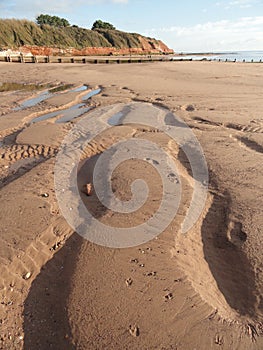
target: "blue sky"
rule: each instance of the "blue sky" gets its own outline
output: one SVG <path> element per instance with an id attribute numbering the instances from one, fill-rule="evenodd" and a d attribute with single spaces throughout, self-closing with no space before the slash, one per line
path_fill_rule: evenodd
<path id="1" fill-rule="evenodd" d="M 112 23 L 119 29 L 132 32 L 137 32 L 148 36 L 152 36 L 162 40 L 177 52 L 185 51 L 186 52 L 246 50 L 263 50 L 263 0 L 227 0 L 217 1 L 200 0 L 185 1 L 169 0 L 163 1 L 155 0 L 46 0 L 0 0 L 0 18 L 25 18 L 34 20 L 36 16 L 42 13 L 61 16 L 68 19 L 70 23 L 89 28 L 96 19 L 101 19 Z"/>

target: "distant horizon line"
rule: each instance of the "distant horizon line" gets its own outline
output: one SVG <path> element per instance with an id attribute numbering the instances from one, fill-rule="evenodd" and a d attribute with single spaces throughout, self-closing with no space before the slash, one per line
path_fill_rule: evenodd
<path id="1" fill-rule="evenodd" d="M 263 47 L 262 49 L 244 50 L 229 50 L 223 51 L 225 50 L 215 51 L 185 51 L 177 50 L 173 49 L 175 53 L 180 55 L 183 54 L 201 55 L 207 55 L 207 54 L 211 55 L 230 54 L 235 54 L 241 52 L 263 52 Z"/>

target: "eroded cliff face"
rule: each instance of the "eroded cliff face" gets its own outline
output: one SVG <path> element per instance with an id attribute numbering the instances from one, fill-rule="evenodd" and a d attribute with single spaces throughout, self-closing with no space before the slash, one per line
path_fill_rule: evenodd
<path id="1" fill-rule="evenodd" d="M 162 41 L 158 40 L 148 40 L 141 36 L 139 38 L 141 47 L 126 48 L 118 49 L 112 46 L 108 47 L 87 47 L 80 49 L 72 48 L 63 48 L 43 46 L 36 46 L 26 45 L 19 47 L 20 52 L 27 54 L 31 53 L 33 55 L 46 55 L 44 56 L 61 55 L 85 56 L 94 55 L 133 55 L 140 54 L 138 55 L 151 54 L 172 54 L 175 52 L 173 50 L 168 48 Z"/>
<path id="2" fill-rule="evenodd" d="M 164 44 L 161 40 L 151 39 L 146 38 L 142 36 L 139 36 L 139 39 L 143 50 L 151 52 L 152 51 L 155 53 L 174 53 L 174 51 L 173 50 L 168 48 L 168 46 Z"/>

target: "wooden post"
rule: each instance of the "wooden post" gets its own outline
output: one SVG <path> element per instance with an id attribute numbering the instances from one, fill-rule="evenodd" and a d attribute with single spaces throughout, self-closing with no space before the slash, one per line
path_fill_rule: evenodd
<path id="1" fill-rule="evenodd" d="M 24 58 L 22 53 L 20 53 L 20 63 L 23 63 L 24 62 Z"/>

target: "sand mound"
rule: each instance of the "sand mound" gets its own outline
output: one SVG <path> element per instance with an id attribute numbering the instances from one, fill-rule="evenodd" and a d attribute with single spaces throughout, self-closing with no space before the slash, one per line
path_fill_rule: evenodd
<path id="1" fill-rule="evenodd" d="M 131 248 L 126 252 L 99 247 L 84 241 L 80 249 L 79 257 L 72 275 L 72 288 L 69 294 L 68 310 L 72 332 L 72 342 L 78 347 L 110 347 L 119 346 L 119 329 L 123 329 L 121 341 L 132 349 L 137 347 L 131 336 L 130 327 L 145 331 L 141 346 L 146 343 L 153 348 L 161 341 L 166 345 L 166 341 L 163 337 L 163 332 L 178 332 L 176 321 L 172 321 L 173 313 L 184 300 L 177 287 L 187 277 L 197 293 L 190 297 L 188 290 L 189 286 L 186 282 L 181 288 L 192 302 L 191 311 L 187 321 L 191 326 L 195 321 L 196 314 L 192 309 L 201 303 L 199 294 L 206 305 L 201 313 L 203 318 L 211 321 L 216 315 L 220 318 L 243 326 L 245 331 L 248 326 L 253 337 L 259 331 L 260 323 L 256 323 L 261 319 L 260 307 L 257 303 L 257 290 L 252 268 L 242 248 L 246 240 L 246 234 L 242 228 L 242 224 L 233 218 L 225 209 L 231 210 L 230 194 L 218 195 L 210 193 L 208 197 L 205 212 L 193 229 L 185 235 L 180 234 L 180 228 L 190 202 L 193 190 L 193 182 L 189 165 L 177 145 L 161 133 L 153 133 L 149 130 L 134 127 L 118 127 L 117 135 L 139 137 L 152 139 L 166 149 L 174 159 L 180 172 L 183 191 L 181 204 L 176 217 L 171 224 L 158 239 L 138 248 Z M 91 183 L 93 178 L 93 170 L 100 153 L 117 139 L 112 135 L 105 133 L 102 138 L 106 143 L 99 139 L 93 144 L 85 152 L 87 157 L 79 168 L 79 188 L 83 201 L 96 218 L 113 227 L 128 227 L 140 224 L 149 219 L 157 209 L 162 196 L 159 177 L 154 172 L 150 165 L 145 165 L 137 160 L 124 163 L 115 170 L 112 181 L 113 192 L 123 201 L 131 198 L 130 185 L 133 180 L 147 174 L 145 180 L 150 188 L 148 200 L 140 210 L 132 215 L 126 215 L 113 212 L 104 207 L 95 195 L 87 196 L 83 188 L 86 183 Z M 148 312 L 159 326 L 157 338 L 146 336 L 151 323 L 144 317 Z M 176 297 L 177 302 L 172 309 L 166 309 L 166 302 Z M 149 308 L 142 304 L 142 300 L 148 300 Z M 143 311 L 135 314 L 132 310 L 139 310 L 142 306 Z M 109 315 L 115 314 L 114 323 Z M 162 312 L 166 314 L 166 319 L 161 318 Z M 102 329 L 108 332 L 102 336 Z M 101 278 L 94 277 L 99 273 Z M 219 335 L 216 341 L 221 342 Z M 93 281 L 91 286 L 87 281 Z M 162 299 L 164 303 L 158 304 Z M 82 324 L 78 325 L 81 318 Z"/>

